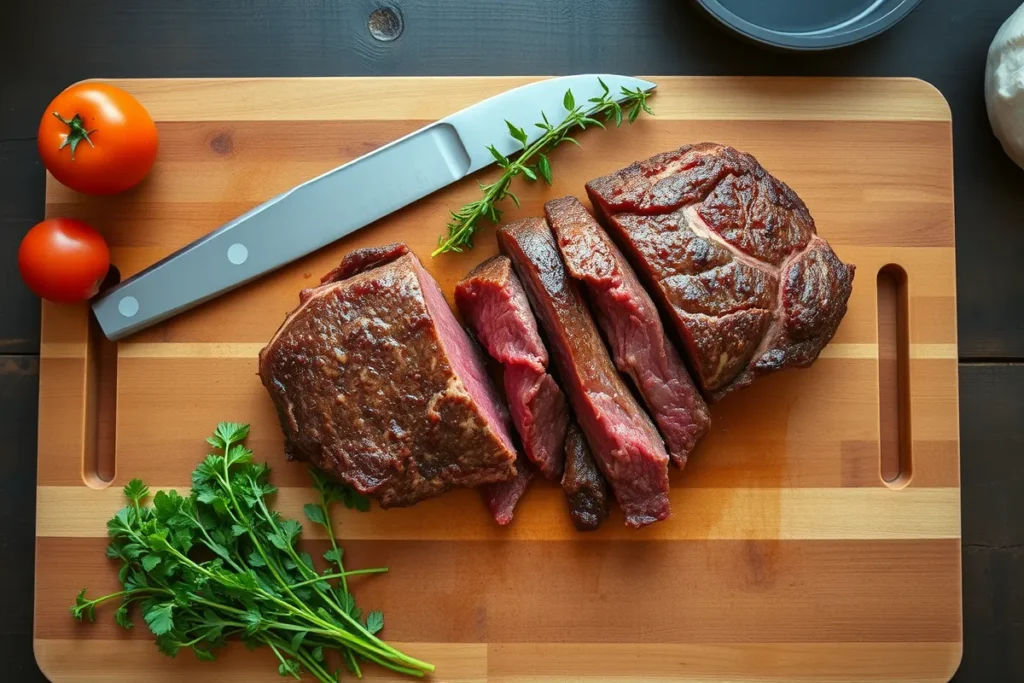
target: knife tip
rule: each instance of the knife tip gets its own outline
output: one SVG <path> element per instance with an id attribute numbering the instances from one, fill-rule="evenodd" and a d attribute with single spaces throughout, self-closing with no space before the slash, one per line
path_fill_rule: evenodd
<path id="1" fill-rule="evenodd" d="M 634 79 L 638 82 L 638 87 L 645 91 L 650 91 L 655 89 L 658 87 L 657 83 L 646 80 L 639 78 Z"/>

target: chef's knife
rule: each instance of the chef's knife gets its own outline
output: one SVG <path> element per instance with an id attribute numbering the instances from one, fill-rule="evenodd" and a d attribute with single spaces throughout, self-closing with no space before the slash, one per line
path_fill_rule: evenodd
<path id="1" fill-rule="evenodd" d="M 502 153 L 510 156 L 522 148 L 510 135 L 506 119 L 527 131 L 531 144 L 544 133 L 533 125 L 542 111 L 553 121 L 564 118 L 563 96 L 571 88 L 578 103 L 603 94 L 598 77 L 608 86 L 612 96 L 622 100 L 621 88 L 651 90 L 656 84 L 631 77 L 593 74 L 554 78 L 525 85 L 479 102 L 272 198 L 118 285 L 94 301 L 92 309 L 105 335 L 114 341 L 206 301 L 316 250 L 495 162 L 487 147 L 492 144 Z"/>

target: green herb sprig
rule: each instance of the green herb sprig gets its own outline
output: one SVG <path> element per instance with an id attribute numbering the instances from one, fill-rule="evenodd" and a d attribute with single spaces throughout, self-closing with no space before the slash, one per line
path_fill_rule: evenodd
<path id="1" fill-rule="evenodd" d="M 446 234 L 439 237 L 439 245 L 431 256 L 473 248 L 473 236 L 480 228 L 480 222 L 485 218 L 495 225 L 499 222 L 503 212 L 496 205 L 508 197 L 519 207 L 519 198 L 509 189 L 513 178 L 523 176 L 529 181 L 544 180 L 548 185 L 552 185 L 552 169 L 547 153 L 566 142 L 581 146 L 569 133 L 576 129 L 582 130 L 589 126 L 607 127 L 598 117 L 619 127 L 625 118 L 631 125 L 642 112 L 654 115 L 647 103 L 650 92 L 622 87 L 620 103 L 612 98 L 609 87 L 599 78 L 602 95 L 588 99 L 589 106 L 577 105 L 571 89 L 564 95 L 563 106 L 569 113 L 560 124 L 552 125 L 542 111 L 542 121 L 534 124 L 545 132 L 533 144 L 529 144 L 526 131 L 506 120 L 509 133 L 524 149 L 513 161 L 491 145 L 488 149 L 503 172 L 498 180 L 490 184 L 478 183 L 483 195 L 479 200 L 467 204 L 457 211 L 452 211 Z"/>
<path id="2" fill-rule="evenodd" d="M 136 603 L 161 652 L 173 657 L 183 648 L 191 649 L 200 660 L 212 660 L 230 638 L 238 637 L 250 648 L 269 646 L 279 662 L 278 674 L 298 679 L 303 671 L 324 683 L 339 681 L 340 671 L 331 672 L 325 652 L 338 651 L 347 670 L 361 678 L 360 662 L 372 661 L 396 672 L 420 677 L 434 670 L 433 665 L 405 655 L 376 636 L 385 623 L 379 610 L 363 615 L 347 586 L 351 576 L 386 572 L 386 568 L 347 570 L 331 524 L 330 507 L 337 502 L 362 511 L 369 510 L 369 500 L 347 487 L 339 485 L 312 471 L 318 501 L 304 506 L 307 519 L 325 528 L 332 547 L 323 555 L 330 567 L 318 572 L 311 556 L 296 546 L 303 526 L 271 509 L 269 498 L 277 489 L 268 482 L 270 468 L 264 463 L 254 463 L 252 451 L 242 444 L 250 430 L 246 424 L 221 423 L 207 440 L 215 450 L 192 473 L 192 492 L 185 497 L 172 490 L 152 493 L 143 482 L 135 478 L 122 489 L 129 502 L 106 524 L 111 541 L 105 554 L 122 563 L 118 575 L 124 590 L 90 599 L 83 588 L 70 610 L 75 619 L 94 621 L 97 606 L 111 600 L 121 601 L 113 617 L 125 629 L 133 628 L 129 610 Z"/>

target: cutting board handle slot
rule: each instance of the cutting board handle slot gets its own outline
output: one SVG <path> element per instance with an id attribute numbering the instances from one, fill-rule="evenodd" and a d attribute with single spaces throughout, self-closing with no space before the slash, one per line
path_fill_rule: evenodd
<path id="1" fill-rule="evenodd" d="M 910 383 L 909 328 L 907 286 L 907 273 L 900 265 L 888 264 L 880 269 L 877 276 L 879 422 L 880 474 L 883 481 L 892 488 L 902 488 L 908 484 L 912 475 L 912 464 L 910 418 Z"/>
<path id="2" fill-rule="evenodd" d="M 86 373 L 86 393 L 85 400 L 86 418 L 82 470 L 84 483 L 93 488 L 104 488 L 112 482 L 116 473 L 115 460 L 116 438 L 118 344 L 107 339 L 94 316 L 90 315 L 89 322 Z"/>

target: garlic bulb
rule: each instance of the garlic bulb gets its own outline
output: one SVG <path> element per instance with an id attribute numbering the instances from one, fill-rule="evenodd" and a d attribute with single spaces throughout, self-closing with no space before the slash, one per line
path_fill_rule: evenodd
<path id="1" fill-rule="evenodd" d="M 989 49 L 985 80 L 985 97 L 989 118 L 993 131 L 1002 144 L 1005 151 L 1018 165 L 1024 168 L 1024 4 L 1006 20 L 997 33 Z"/>

